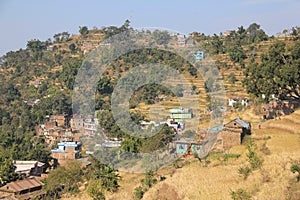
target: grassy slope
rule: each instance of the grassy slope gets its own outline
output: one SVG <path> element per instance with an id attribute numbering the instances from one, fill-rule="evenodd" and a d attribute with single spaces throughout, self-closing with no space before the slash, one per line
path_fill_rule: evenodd
<path id="1" fill-rule="evenodd" d="M 257 151 L 264 161 L 262 169 L 254 171 L 245 181 L 238 173 L 238 168 L 247 164 L 246 157 L 246 150 L 245 145 L 236 146 L 227 152 L 241 154 L 241 157 L 237 159 L 231 159 L 226 163 L 212 158 L 210 164 L 206 167 L 193 158 L 187 158 L 188 162 L 183 168 L 175 169 L 172 165 L 159 170 L 158 174 L 166 177 L 166 180 L 155 185 L 144 195 L 144 200 L 163 199 L 174 199 L 174 196 L 184 200 L 203 199 L 218 199 L 222 200 L 231 199 L 230 191 L 242 188 L 246 190 L 252 195 L 253 199 L 268 200 L 286 199 L 287 195 L 290 195 L 287 188 L 292 188 L 294 194 L 299 195 L 295 190 L 300 191 L 300 183 L 295 184 L 295 175 L 290 172 L 290 161 L 296 159 L 300 159 L 300 135 L 296 128 L 300 123 L 300 109 L 294 113 L 279 120 L 274 120 L 261 123 L 263 129 L 258 129 L 256 125 L 253 128 L 253 133 L 251 137 L 256 140 L 258 146 Z M 144 176 L 141 174 L 135 174 L 121 173 L 122 177 L 120 190 L 116 193 L 108 193 L 106 198 L 111 200 L 126 199 L 134 199 L 134 188 L 140 186 L 140 181 Z M 65 199 L 89 199 L 85 191 L 76 197 L 73 196 Z M 271 153 L 267 156 L 261 149 L 264 142 Z M 263 138 L 270 135 L 271 139 L 265 140 Z M 243 115 L 250 117 L 252 114 Z"/>
<path id="2" fill-rule="evenodd" d="M 300 132 L 300 110 L 289 116 L 284 117 L 280 120 L 274 120 L 262 123 L 259 117 L 254 114 L 251 109 L 245 112 L 233 113 L 230 118 L 240 117 L 251 122 L 253 126 L 252 138 L 261 138 L 265 136 L 271 136 L 270 140 L 257 140 L 259 150 L 264 142 L 272 154 L 266 155 L 262 152 L 258 150 L 259 155 L 263 157 L 264 161 L 262 169 L 254 172 L 245 181 L 238 173 L 238 168 L 246 164 L 246 149 L 244 145 L 234 147 L 228 152 L 233 153 L 238 153 L 242 155 L 238 160 L 231 160 L 225 164 L 217 160 L 212 160 L 212 163 L 207 167 L 203 167 L 198 161 L 192 160 L 190 164 L 180 169 L 176 169 L 169 167 L 159 171 L 158 173 L 167 177 L 165 181 L 158 183 L 145 194 L 143 199 L 172 199 L 167 196 L 173 197 L 178 195 L 180 199 L 230 199 L 230 191 L 240 188 L 245 189 L 252 194 L 253 199 L 286 199 L 287 194 L 287 188 L 291 186 L 291 182 L 296 177 L 289 170 L 291 159 L 300 159 L 300 140 L 299 136 Z M 241 83 L 243 76 L 241 71 L 232 66 L 230 69 L 221 69 L 220 75 L 224 74 L 224 83 L 227 87 L 226 92 L 228 97 L 246 97 L 247 94 Z M 144 176 L 140 174 L 129 174 L 121 173 L 123 178 L 120 182 L 120 189 L 117 193 L 111 194 L 107 194 L 107 199 L 133 199 L 134 188 L 140 186 L 140 181 Z M 147 115 L 151 110 L 149 118 L 161 120 L 168 113 L 167 109 L 178 106 L 178 102 L 174 99 L 169 99 L 158 104 L 150 105 L 141 104 L 137 107 L 143 113 Z M 263 42 L 255 46 L 258 48 L 257 54 L 259 58 L 262 53 L 265 53 L 272 42 Z M 203 86 L 203 80 L 199 79 L 195 80 L 187 75 L 188 79 L 192 81 L 201 92 L 201 97 L 206 95 Z M 217 55 L 214 59 L 232 65 L 228 55 Z M 234 73 L 238 80 L 235 84 L 229 83 L 228 76 L 230 73 Z M 69 199 L 89 199 L 85 191 L 76 197 L 66 198 Z M 200 100 L 200 109 L 204 109 L 205 104 L 205 96 Z M 165 108 L 165 113 L 161 115 L 156 114 Z M 261 122 L 263 128 L 259 130 L 257 128 Z M 269 181 L 266 181 L 267 177 L 271 177 Z M 300 188 L 300 184 L 295 186 Z"/>
<path id="3" fill-rule="evenodd" d="M 196 162 L 177 171 L 172 177 L 168 177 L 165 183 L 175 188 L 182 199 L 230 199 L 230 191 L 239 188 L 243 188 L 250 192 L 255 199 L 285 199 L 287 195 L 287 187 L 289 187 L 291 180 L 295 180 L 295 176 L 289 171 L 290 163 L 290 159 L 300 159 L 300 141 L 299 132 L 295 133 L 300 122 L 300 111 L 297 112 L 280 120 L 269 121 L 262 124 L 262 130 L 254 129 L 252 138 L 260 138 L 263 136 L 271 136 L 270 140 L 257 140 L 258 150 L 265 141 L 271 153 L 270 155 L 265 155 L 262 151 L 258 154 L 263 157 L 264 161 L 262 169 L 255 172 L 249 176 L 247 180 L 243 180 L 238 174 L 238 168 L 246 163 L 245 153 L 246 151 L 244 146 L 237 146 L 230 150 L 230 152 L 241 153 L 242 157 L 225 165 L 215 161 L 208 167 L 202 167 Z M 162 184 L 162 183 L 155 185 L 145 196 L 144 199 L 155 199 Z M 262 180 L 267 177 L 270 177 L 270 181 Z M 300 191 L 299 183 L 298 187 Z"/>

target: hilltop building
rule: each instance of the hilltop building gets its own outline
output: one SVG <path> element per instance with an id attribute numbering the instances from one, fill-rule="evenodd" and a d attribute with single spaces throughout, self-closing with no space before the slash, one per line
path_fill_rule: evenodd
<path id="1" fill-rule="evenodd" d="M 82 150 L 82 143 L 80 142 L 61 142 L 57 144 L 58 146 L 59 147 L 51 150 L 51 155 L 55 160 L 58 164 L 62 164 L 67 160 L 73 160 L 78 159 L 80 158 L 80 154 Z"/>

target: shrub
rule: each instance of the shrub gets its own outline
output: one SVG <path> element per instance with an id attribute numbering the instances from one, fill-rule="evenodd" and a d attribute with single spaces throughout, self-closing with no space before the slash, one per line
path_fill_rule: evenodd
<path id="1" fill-rule="evenodd" d="M 244 179 L 245 181 L 251 172 L 251 168 L 247 166 L 245 167 L 241 167 L 238 169 L 238 173 L 244 177 Z"/>
<path id="2" fill-rule="evenodd" d="M 248 143 L 247 148 L 248 152 L 247 155 L 247 159 L 253 170 L 258 169 L 262 166 L 263 160 L 264 159 L 259 158 L 257 154 L 254 150 L 255 150 L 257 146 L 255 142 L 252 140 L 251 139 Z"/>
<path id="3" fill-rule="evenodd" d="M 292 165 L 291 165 L 290 169 L 292 173 L 298 173 L 296 177 L 297 182 L 299 182 L 300 180 L 300 161 L 293 161 Z"/>
<path id="4" fill-rule="evenodd" d="M 240 188 L 236 191 L 231 191 L 231 198 L 234 200 L 249 200 L 251 199 L 251 195 L 245 190 L 241 188 Z"/>
<path id="5" fill-rule="evenodd" d="M 140 186 L 136 188 L 135 189 L 135 199 L 142 199 L 144 194 L 143 188 L 144 187 Z"/>

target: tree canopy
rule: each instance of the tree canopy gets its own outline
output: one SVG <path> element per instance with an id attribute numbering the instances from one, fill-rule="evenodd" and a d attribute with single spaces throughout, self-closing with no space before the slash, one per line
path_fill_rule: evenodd
<path id="1" fill-rule="evenodd" d="M 249 65 L 246 69 L 244 73 L 245 77 L 244 83 L 246 87 L 248 92 L 256 96 L 257 97 L 261 97 L 263 93 L 266 97 L 265 99 L 266 101 L 270 100 L 273 94 L 280 99 L 300 99 L 300 93 L 299 89 L 300 85 L 300 43 L 298 42 L 291 47 L 289 49 L 283 41 L 278 41 L 270 46 L 268 53 L 261 56 L 261 63 L 254 62 Z"/>

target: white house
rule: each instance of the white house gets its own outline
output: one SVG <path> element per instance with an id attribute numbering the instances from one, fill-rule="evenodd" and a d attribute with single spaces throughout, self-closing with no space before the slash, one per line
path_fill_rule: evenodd
<path id="1" fill-rule="evenodd" d="M 232 98 L 228 99 L 228 106 L 233 107 L 234 105 L 234 104 L 239 102 L 239 98 Z"/>

